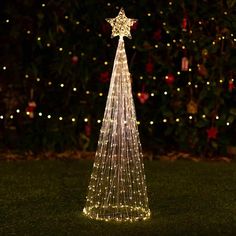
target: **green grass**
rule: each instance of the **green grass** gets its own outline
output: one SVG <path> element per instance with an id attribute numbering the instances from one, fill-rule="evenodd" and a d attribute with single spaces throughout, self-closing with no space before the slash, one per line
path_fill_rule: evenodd
<path id="1" fill-rule="evenodd" d="M 52 160 L 50 161 L 0 162 L 0 235 L 28 235 L 32 236 L 43 235 L 82 235 L 96 236 L 119 235 L 156 235 L 160 236 L 167 235 L 212 235 L 236 235 L 236 163 L 210 163 L 204 162 L 196 163 L 188 161 L 166 162 L 145 162 L 150 205 L 152 216 L 151 220 L 134 223 L 108 223 L 88 219 L 81 214 L 84 205 L 88 182 L 91 171 L 92 161 L 58 161 Z"/>

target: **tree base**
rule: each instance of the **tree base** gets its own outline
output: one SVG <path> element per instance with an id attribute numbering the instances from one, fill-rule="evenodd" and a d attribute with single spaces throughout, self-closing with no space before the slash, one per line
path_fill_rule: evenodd
<path id="1" fill-rule="evenodd" d="M 150 215 L 150 210 L 142 207 L 136 207 L 127 205 L 124 205 L 120 206 L 103 206 L 85 207 L 83 210 L 84 215 L 92 219 L 108 221 L 131 222 L 145 220 L 149 219 L 151 214 Z"/>

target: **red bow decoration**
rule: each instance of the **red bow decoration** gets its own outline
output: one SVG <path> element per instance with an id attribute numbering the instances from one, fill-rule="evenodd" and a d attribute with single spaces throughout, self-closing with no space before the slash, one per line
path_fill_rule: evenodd
<path id="1" fill-rule="evenodd" d="M 208 140 L 211 139 L 216 139 L 217 137 L 217 135 L 218 131 L 216 127 L 212 127 L 208 129 L 207 130 L 207 134 Z"/>
<path id="2" fill-rule="evenodd" d="M 149 96 L 149 94 L 145 92 L 140 92 L 142 93 L 138 94 L 138 98 L 141 104 L 143 104 L 148 100 Z"/>

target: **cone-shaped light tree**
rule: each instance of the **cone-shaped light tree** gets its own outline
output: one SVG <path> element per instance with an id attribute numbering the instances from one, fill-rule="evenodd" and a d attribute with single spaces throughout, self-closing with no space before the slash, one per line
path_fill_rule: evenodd
<path id="1" fill-rule="evenodd" d="M 132 94 L 130 75 L 128 68 L 127 59 L 125 51 L 123 37 L 125 36 L 131 38 L 130 31 L 130 27 L 134 24 L 136 20 L 127 18 L 122 8 L 117 17 L 106 20 L 112 25 L 112 36 L 119 36 L 119 41 L 113 68 L 108 96 L 97 149 L 85 207 L 83 211 L 90 218 L 102 220 L 131 221 L 148 219 L 150 216 L 150 212 L 148 204 L 147 189 L 145 179 L 143 159 L 137 124 L 136 120 L 136 116 Z"/>

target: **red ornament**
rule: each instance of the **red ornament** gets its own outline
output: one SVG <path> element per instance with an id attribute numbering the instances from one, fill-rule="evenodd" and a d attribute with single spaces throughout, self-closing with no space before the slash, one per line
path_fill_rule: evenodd
<path id="1" fill-rule="evenodd" d="M 146 71 L 148 74 L 152 74 L 154 70 L 154 65 L 150 60 L 146 65 L 145 67 Z"/>
<path id="2" fill-rule="evenodd" d="M 145 92 L 140 92 L 142 93 L 138 93 L 138 98 L 141 104 L 143 104 L 148 100 L 149 96 L 149 94 Z"/>
<path id="3" fill-rule="evenodd" d="M 204 64 L 198 64 L 198 71 L 199 75 L 204 76 L 202 77 L 207 77 L 208 75 L 208 71 Z"/>
<path id="4" fill-rule="evenodd" d="M 138 21 L 137 21 L 131 26 L 131 30 L 135 30 L 133 31 L 137 30 L 138 26 Z"/>
<path id="5" fill-rule="evenodd" d="M 232 79 L 230 79 L 228 84 L 228 88 L 231 93 L 234 88 L 234 80 Z"/>
<path id="6" fill-rule="evenodd" d="M 161 30 L 159 29 L 155 31 L 153 35 L 153 38 L 157 41 L 159 41 L 161 38 Z"/>
<path id="7" fill-rule="evenodd" d="M 208 129 L 207 130 L 207 134 L 208 140 L 211 139 L 216 139 L 218 131 L 216 127 L 212 127 Z"/>
<path id="8" fill-rule="evenodd" d="M 30 101 L 29 103 L 28 101 L 28 107 L 26 108 L 27 116 L 28 114 L 30 118 L 34 118 L 34 110 L 35 110 L 37 106 L 35 102 L 34 101 Z"/>
<path id="9" fill-rule="evenodd" d="M 99 80 L 103 83 L 105 83 L 109 81 L 110 77 L 109 72 L 105 71 L 106 72 L 102 72 L 101 71 Z"/>
<path id="10" fill-rule="evenodd" d="M 168 85 L 173 85 L 173 84 L 175 80 L 175 78 L 173 74 L 172 73 L 168 73 L 165 77 L 165 80 Z"/>
<path id="11" fill-rule="evenodd" d="M 181 70 L 184 71 L 188 71 L 189 67 L 189 62 L 187 57 L 185 55 L 182 59 L 181 66 Z"/>
<path id="12" fill-rule="evenodd" d="M 79 59 L 78 56 L 74 55 L 75 56 L 72 56 L 71 60 L 72 64 L 75 64 L 73 65 L 77 64 Z"/>
<path id="13" fill-rule="evenodd" d="M 85 135 L 88 137 L 90 137 L 91 133 L 91 126 L 88 122 L 85 126 Z"/>
<path id="14" fill-rule="evenodd" d="M 187 15 L 186 13 L 182 21 L 181 26 L 183 31 L 187 31 L 188 20 Z"/>

